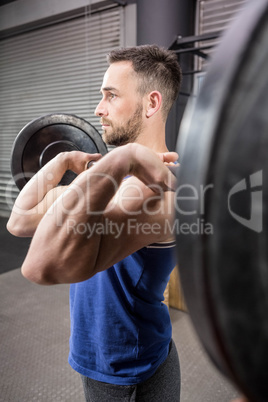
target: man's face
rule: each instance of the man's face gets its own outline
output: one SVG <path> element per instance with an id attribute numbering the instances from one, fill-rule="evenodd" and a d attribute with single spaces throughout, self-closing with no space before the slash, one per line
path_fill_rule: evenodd
<path id="1" fill-rule="evenodd" d="M 101 117 L 101 121 L 103 132 L 103 139 L 108 144 L 118 146 L 126 144 L 131 142 L 135 142 L 143 127 L 143 105 L 141 96 L 137 91 L 137 78 L 134 73 L 130 62 L 118 62 L 112 64 L 105 73 L 101 90 L 103 97 L 96 109 L 95 114 Z"/>

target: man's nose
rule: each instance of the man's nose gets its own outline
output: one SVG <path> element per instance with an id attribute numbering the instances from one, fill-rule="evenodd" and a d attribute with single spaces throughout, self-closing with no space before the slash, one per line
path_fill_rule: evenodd
<path id="1" fill-rule="evenodd" d="M 101 100 L 97 106 L 95 110 L 95 115 L 100 117 L 103 116 L 107 116 L 108 114 L 107 107 L 106 109 L 105 104 L 103 100 Z"/>

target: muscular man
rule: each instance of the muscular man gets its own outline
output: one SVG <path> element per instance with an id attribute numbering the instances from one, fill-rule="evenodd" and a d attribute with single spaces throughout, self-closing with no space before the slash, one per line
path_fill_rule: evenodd
<path id="1" fill-rule="evenodd" d="M 100 117 L 105 142 L 118 147 L 104 157 L 77 152 L 62 153 L 48 163 L 27 184 L 18 196 L 7 226 L 10 232 L 19 236 L 34 236 L 22 267 L 22 274 L 31 281 L 44 285 L 70 283 L 70 297 L 71 329 L 69 363 L 82 377 L 86 400 L 107 402 L 114 401 L 175 402 L 180 400 L 180 380 L 179 361 L 174 343 L 171 338 L 171 323 L 167 307 L 163 303 L 163 295 L 171 272 L 175 265 L 172 227 L 173 221 L 175 178 L 165 165 L 178 159 L 176 154 L 168 152 L 165 141 L 165 124 L 170 109 L 178 94 L 181 80 L 181 71 L 175 54 L 159 47 L 146 45 L 137 47 L 114 50 L 108 56 L 109 67 L 105 73 L 101 89 L 102 99 L 94 112 Z M 67 188 L 56 186 L 67 169 L 75 171 L 79 175 Z M 87 170 L 89 160 L 98 161 Z"/>

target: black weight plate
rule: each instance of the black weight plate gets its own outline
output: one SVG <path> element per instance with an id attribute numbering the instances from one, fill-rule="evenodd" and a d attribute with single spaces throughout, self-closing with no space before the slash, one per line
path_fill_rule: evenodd
<path id="1" fill-rule="evenodd" d="M 194 325 L 204 347 L 215 365 L 236 384 L 239 389 L 252 401 L 268 402 L 268 260 L 267 256 L 268 208 L 268 195 L 265 186 L 268 176 L 268 46 L 268 0 L 249 2 L 224 35 L 212 59 L 200 92 L 196 100 L 188 105 L 179 135 L 178 151 L 181 156 L 178 177 L 176 212 L 177 236 L 177 252 L 181 281 L 188 309 Z"/>
<path id="2" fill-rule="evenodd" d="M 42 167 L 51 159 L 61 152 L 68 151 L 77 150 L 90 153 L 100 153 L 103 155 L 107 153 L 107 149 L 98 131 L 87 121 L 77 116 L 69 114 L 51 114 L 37 118 L 26 125 L 18 134 L 13 145 L 11 156 L 11 170 L 15 183 L 21 190 L 28 180 Z M 77 176 L 73 172 L 67 170 L 60 184 L 68 184 Z"/>

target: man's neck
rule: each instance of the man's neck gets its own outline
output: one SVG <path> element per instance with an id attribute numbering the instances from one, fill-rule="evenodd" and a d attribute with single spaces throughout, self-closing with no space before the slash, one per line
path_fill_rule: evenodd
<path id="1" fill-rule="evenodd" d="M 163 123 L 162 126 L 152 127 L 145 129 L 142 132 L 138 137 L 135 142 L 142 145 L 146 146 L 156 152 L 166 152 L 168 151 L 165 140 L 165 126 Z"/>

